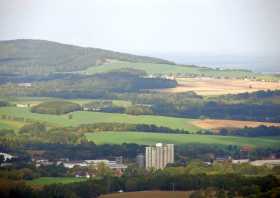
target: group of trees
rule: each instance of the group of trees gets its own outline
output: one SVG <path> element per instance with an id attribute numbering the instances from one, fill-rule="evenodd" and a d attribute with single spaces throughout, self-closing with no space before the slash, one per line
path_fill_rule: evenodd
<path id="1" fill-rule="evenodd" d="M 274 122 L 280 122 L 280 117 L 279 113 L 280 109 L 279 101 L 280 97 L 279 91 L 261 91 L 253 93 L 241 94 L 236 96 L 232 95 L 213 97 L 205 97 L 199 96 L 192 92 L 186 93 L 171 94 L 165 93 L 129 93 L 116 95 L 117 99 L 129 100 L 136 104 L 149 104 L 154 115 L 158 115 L 175 116 L 179 117 L 202 118 L 228 119 L 241 120 L 269 121 Z"/>
<path id="2" fill-rule="evenodd" d="M 2 94 L 13 96 L 46 96 L 50 97 L 73 98 L 103 98 L 110 97 L 116 93 L 133 92 L 137 92 L 148 89 L 152 89 L 169 88 L 176 87 L 177 83 L 175 80 L 173 80 L 162 78 L 145 78 L 145 75 L 142 70 L 128 69 L 119 70 L 113 71 L 106 73 L 102 73 L 89 76 L 76 74 L 69 74 L 70 78 L 66 78 L 43 81 L 34 82 L 31 87 L 21 87 L 16 84 L 11 83 L 0 86 L 0 90 Z"/>
<path id="3" fill-rule="evenodd" d="M 0 129 L 0 136 L 3 136 L 1 137 L 6 136 L 14 136 L 15 135 L 15 131 L 13 129 L 3 128 L 4 129 Z"/>
<path id="4" fill-rule="evenodd" d="M 160 127 L 155 125 L 141 124 L 114 123 L 104 123 L 86 124 L 75 127 L 48 127 L 46 124 L 38 122 L 32 122 L 26 124 L 19 129 L 18 133 L 11 129 L 0 129 L 0 133 L 3 141 L 12 141 L 16 140 L 23 143 L 23 144 L 28 142 L 32 143 L 37 142 L 45 143 L 74 144 L 79 144 L 87 141 L 84 133 L 92 132 L 121 131 L 135 131 L 136 134 L 139 130 L 143 132 L 164 133 L 189 134 L 189 132 L 184 130 L 177 129 L 173 129 L 166 127 Z"/>
<path id="5" fill-rule="evenodd" d="M 0 100 L 0 107 L 8 106 L 9 104 L 9 102 L 2 100 Z"/>
<path id="6" fill-rule="evenodd" d="M 68 129 L 70 130 L 74 130 L 82 133 L 91 132 L 97 132 L 114 131 L 118 132 L 119 131 L 135 131 L 135 132 L 139 131 L 144 132 L 163 133 L 172 133 L 185 134 L 189 134 L 189 132 L 185 130 L 168 128 L 169 127 L 164 127 L 151 124 L 139 124 L 119 123 L 96 123 L 94 124 L 84 124 L 77 127 L 71 128 Z"/>
<path id="7" fill-rule="evenodd" d="M 37 105 L 31 108 L 31 112 L 35 113 L 48 114 L 54 114 L 59 115 L 81 110 L 81 106 L 78 104 L 72 102 L 66 101 L 47 101 L 49 102 L 44 102 Z"/>
<path id="8" fill-rule="evenodd" d="M 150 106 L 149 105 L 137 104 L 133 104 L 125 106 L 123 105 L 117 105 L 112 102 L 112 100 L 96 100 L 83 105 L 83 109 L 89 111 L 96 111 L 112 113 L 122 113 L 134 115 L 150 115 L 154 114 Z"/>
<path id="9" fill-rule="evenodd" d="M 280 157 L 280 149 L 278 148 L 257 148 L 253 149 L 249 152 L 243 151 L 241 147 L 234 145 L 219 145 L 215 144 L 211 145 L 201 144 L 187 144 L 183 145 L 176 145 L 175 147 L 175 151 L 176 157 L 178 162 L 182 162 L 183 163 L 192 159 L 200 159 L 206 161 L 212 161 L 217 157 L 222 157 L 226 158 L 230 157 L 234 159 L 246 158 L 248 157 L 252 160 L 260 159 L 271 156 L 272 155 L 276 155 L 276 157 Z"/>
<path id="10" fill-rule="evenodd" d="M 40 142 L 43 143 L 49 143 L 72 144 L 77 144 L 84 140 L 84 134 L 73 130 L 70 130 L 66 128 L 49 128 L 43 123 L 37 122 L 33 122 L 27 124 L 20 128 L 17 134 L 14 130 L 10 129 L 0 129 L 0 136 L 1 134 L 0 140 L 1 144 L 10 146 L 11 147 L 16 147 L 23 144 L 28 143 Z"/>
<path id="11" fill-rule="evenodd" d="M 246 93 L 234 94 L 236 95 L 231 94 L 223 96 L 220 96 L 221 99 L 228 100 L 248 100 L 252 101 L 257 100 L 268 99 L 280 96 L 280 90 L 275 90 L 273 91 L 269 90 L 265 91 L 261 90 L 262 91 L 259 91 L 251 93 Z"/>
<path id="12" fill-rule="evenodd" d="M 280 127 L 270 126 L 263 126 L 263 125 L 258 127 L 252 128 L 254 127 L 248 127 L 237 129 L 228 129 L 224 128 L 219 131 L 219 133 L 214 133 L 210 131 L 205 132 L 204 134 L 220 135 L 231 136 L 240 136 L 251 137 L 255 137 L 274 136 L 279 136 L 280 134 Z"/>
<path id="13" fill-rule="evenodd" d="M 39 150 L 44 151 L 41 157 L 46 159 L 55 160 L 65 158 L 72 160 L 78 160 L 99 159 L 113 159 L 118 156 L 123 156 L 123 158 L 132 161 L 134 160 L 136 155 L 144 152 L 144 146 L 142 145 L 133 144 L 111 145 L 107 144 L 101 145 L 97 145 L 93 143 L 89 142 L 84 142 L 81 144 L 63 144 L 35 143 L 31 143 L 23 145 L 19 149 L 31 151 L 29 150 L 35 150 L 33 151 Z"/>
<path id="14" fill-rule="evenodd" d="M 30 180 L 35 179 L 41 177 L 64 177 L 69 176 L 68 169 L 63 166 L 62 164 L 58 165 L 54 164 L 52 165 L 42 166 L 36 167 L 35 164 L 29 163 L 27 164 L 17 165 L 6 167 L 1 168 L 0 171 L 0 178 L 12 180 Z"/>

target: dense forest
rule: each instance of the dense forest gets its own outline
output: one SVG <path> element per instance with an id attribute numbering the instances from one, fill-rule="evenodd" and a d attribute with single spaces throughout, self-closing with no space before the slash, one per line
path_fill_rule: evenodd
<path id="1" fill-rule="evenodd" d="M 45 96 L 50 97 L 73 98 L 104 98 L 115 93 L 135 92 L 148 89 L 152 89 L 169 88 L 176 87 L 177 83 L 175 80 L 166 79 L 162 78 L 146 78 L 146 73 L 141 70 L 129 69 L 125 69 L 121 70 L 105 73 L 97 74 L 90 76 L 85 76 L 77 74 L 75 75 L 71 74 L 62 78 L 45 81 L 37 81 L 33 83 L 31 87 L 25 87 L 19 86 L 14 83 L 6 83 L 0 87 L 1 95 L 5 94 L 5 96 Z"/>

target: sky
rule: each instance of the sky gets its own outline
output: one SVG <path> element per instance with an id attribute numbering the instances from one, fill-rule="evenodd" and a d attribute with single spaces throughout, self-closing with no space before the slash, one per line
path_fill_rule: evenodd
<path id="1" fill-rule="evenodd" d="M 189 57 L 220 57 L 254 57 L 258 56 L 273 57 L 274 63 L 279 63 L 280 49 L 280 0 L 0 0 L 0 40 L 23 39 L 42 39 L 84 46 L 101 48 L 146 55 L 155 55 L 186 62 Z"/>

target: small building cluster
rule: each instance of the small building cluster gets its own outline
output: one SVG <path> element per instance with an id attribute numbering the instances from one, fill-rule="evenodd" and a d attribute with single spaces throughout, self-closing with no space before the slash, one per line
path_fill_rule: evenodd
<path id="1" fill-rule="evenodd" d="M 17 85 L 20 87 L 32 87 L 32 83 L 18 83 Z"/>
<path id="2" fill-rule="evenodd" d="M 84 167 L 96 167 L 100 164 L 103 164 L 112 170 L 117 176 L 121 176 L 127 167 L 127 165 L 123 164 L 123 161 L 121 155 L 120 157 L 116 157 L 116 159 L 115 161 L 111 161 L 106 159 L 86 160 L 76 161 L 71 161 L 68 159 L 62 159 L 54 161 L 50 161 L 46 159 L 41 159 L 35 160 L 34 158 L 35 165 L 36 167 L 54 165 L 62 165 L 66 168 L 71 169 L 77 167 L 83 168 Z M 84 176 L 88 176 L 90 175 L 86 172 L 82 174 L 81 175 L 81 171 L 77 171 L 76 176 L 78 177 L 82 175 Z"/>
<path id="3" fill-rule="evenodd" d="M 249 164 L 253 166 L 265 166 L 273 168 L 273 167 L 280 166 L 280 159 L 274 158 L 276 157 L 271 157 L 266 159 L 256 160 L 252 160 L 252 161 L 248 158 L 237 159 L 233 159 L 229 156 L 227 157 L 216 157 L 214 161 L 214 162 L 223 163 L 241 164 Z M 213 164 L 210 162 L 205 162 L 205 164 L 209 165 Z"/>
<path id="4" fill-rule="evenodd" d="M 11 166 L 12 164 L 11 162 L 12 160 L 18 158 L 15 156 L 11 155 L 7 153 L 0 152 L 0 157 L 1 155 L 2 159 L 0 162 L 0 167 L 2 167 Z"/>
<path id="5" fill-rule="evenodd" d="M 18 103 L 17 105 L 16 103 L 16 107 L 23 108 L 27 108 L 31 106 L 30 104 L 22 104 Z"/>

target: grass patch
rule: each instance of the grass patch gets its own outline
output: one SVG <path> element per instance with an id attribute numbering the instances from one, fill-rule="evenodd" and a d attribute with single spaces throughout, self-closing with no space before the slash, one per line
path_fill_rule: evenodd
<path id="1" fill-rule="evenodd" d="M 27 181 L 28 184 L 33 185 L 43 185 L 60 184 L 66 184 L 70 183 L 86 181 L 88 179 L 86 178 L 67 177 L 41 177 L 36 179 Z"/>
<path id="2" fill-rule="evenodd" d="M 186 73 L 198 73 L 199 68 L 198 67 L 188 66 L 183 66 L 166 64 L 146 63 L 132 62 L 120 61 L 114 60 L 109 63 L 106 63 L 102 65 L 98 66 L 91 67 L 83 71 L 81 71 L 81 73 L 88 74 L 92 75 L 92 74 L 109 72 L 113 70 L 116 70 L 125 68 L 140 69 L 145 71 L 150 74 L 165 74 Z"/>
<path id="3" fill-rule="evenodd" d="M 194 143 L 209 144 L 238 145 L 239 146 L 249 145 L 253 147 L 280 147 L 280 136 L 274 137 L 260 137 L 256 138 L 244 137 L 222 136 L 210 135 L 181 134 L 164 134 L 158 133 L 136 132 L 102 132 L 98 133 L 87 133 L 86 135 L 87 139 L 96 143 L 97 144 L 112 144 L 133 143 L 145 145 L 149 145 L 154 144 L 158 142 L 180 144 Z"/>
<path id="4" fill-rule="evenodd" d="M 17 130 L 22 127 L 25 123 L 23 122 L 16 121 L 10 120 L 6 120 L 0 119 L 0 129 L 12 129 Z"/>

